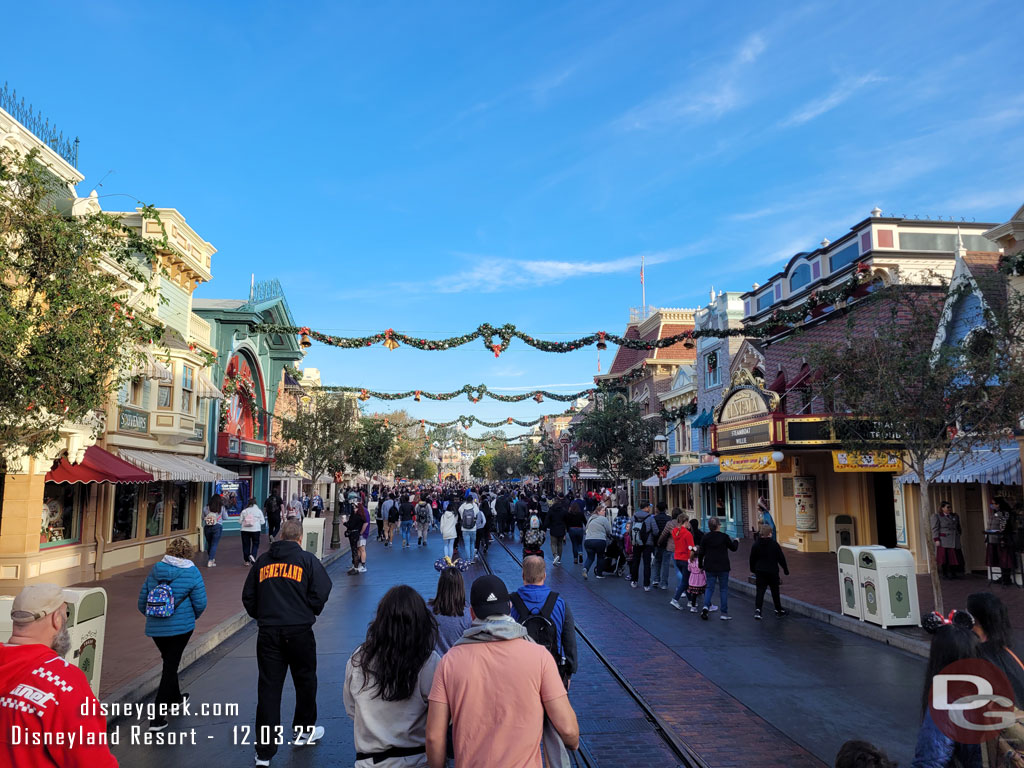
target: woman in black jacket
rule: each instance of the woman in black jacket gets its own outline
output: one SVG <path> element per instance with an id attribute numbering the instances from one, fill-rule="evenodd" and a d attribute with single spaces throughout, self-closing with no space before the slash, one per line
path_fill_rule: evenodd
<path id="1" fill-rule="evenodd" d="M 780 545 L 772 537 L 772 527 L 763 523 L 760 528 L 760 536 L 752 546 L 749 557 L 749 565 L 756 578 L 756 594 L 754 618 L 760 621 L 766 588 L 770 587 L 776 615 L 780 617 L 789 613 L 782 608 L 779 589 L 780 585 L 779 567 L 789 576 L 788 565 Z"/>
<path id="2" fill-rule="evenodd" d="M 583 546 L 585 530 L 587 521 L 582 504 L 578 499 L 573 499 L 568 505 L 568 510 L 565 515 L 564 521 L 572 546 L 574 563 L 582 563 L 584 558 Z M 564 505 L 568 501 L 563 499 L 559 502 Z"/>
<path id="3" fill-rule="evenodd" d="M 549 507 L 545 522 L 549 533 L 553 560 L 552 564 L 557 565 L 561 564 L 561 559 L 567 527 L 566 513 L 563 500 L 559 499 Z"/>

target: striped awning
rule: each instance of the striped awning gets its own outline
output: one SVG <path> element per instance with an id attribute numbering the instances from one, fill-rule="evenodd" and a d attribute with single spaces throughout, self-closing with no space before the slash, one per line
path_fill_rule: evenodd
<path id="1" fill-rule="evenodd" d="M 173 383 L 173 372 L 165 363 L 158 359 L 152 350 L 147 348 L 143 348 L 139 350 L 143 356 L 143 360 L 138 363 L 131 368 L 128 374 L 131 379 L 139 378 L 152 379 L 167 383 Z"/>
<path id="2" fill-rule="evenodd" d="M 120 449 L 119 454 L 125 460 L 153 474 L 155 480 L 164 481 L 214 482 L 238 479 L 238 474 L 193 456 L 176 453 L 124 449 Z"/>
<path id="3" fill-rule="evenodd" d="M 941 470 L 930 482 L 934 484 L 977 483 L 996 485 L 1022 485 L 1022 479 L 1020 451 L 1016 443 L 1004 443 L 997 449 L 979 449 L 967 454 L 951 454 L 943 470 L 941 459 L 926 463 L 925 473 L 929 478 Z M 897 478 L 901 484 L 918 483 L 917 473 L 905 473 Z"/>
<path id="4" fill-rule="evenodd" d="M 199 399 L 222 399 L 223 395 L 220 389 L 216 386 L 205 372 L 200 372 L 197 378 L 197 395 Z"/>

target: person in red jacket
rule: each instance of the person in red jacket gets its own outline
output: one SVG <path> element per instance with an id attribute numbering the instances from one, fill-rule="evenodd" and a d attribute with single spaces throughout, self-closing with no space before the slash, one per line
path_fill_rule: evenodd
<path id="1" fill-rule="evenodd" d="M 0 764 L 25 768 L 117 768 L 118 764 L 107 746 L 106 722 L 84 672 L 63 658 L 70 648 L 70 639 L 66 626 L 67 617 L 66 594 L 56 584 L 34 584 L 24 588 L 12 604 L 13 632 L 8 642 L 0 647 Z"/>

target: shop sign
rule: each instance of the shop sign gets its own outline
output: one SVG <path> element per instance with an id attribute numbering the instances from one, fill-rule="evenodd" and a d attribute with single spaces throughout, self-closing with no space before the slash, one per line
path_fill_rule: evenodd
<path id="1" fill-rule="evenodd" d="M 816 532 L 818 528 L 818 520 L 816 504 L 816 478 L 812 476 L 794 476 L 793 481 L 793 491 L 795 508 L 796 526 L 797 532 Z"/>
<path id="2" fill-rule="evenodd" d="M 748 446 L 753 447 L 771 444 L 771 425 L 769 421 L 762 421 L 747 425 L 729 428 L 718 428 L 717 433 L 717 445 L 719 449 Z"/>
<path id="3" fill-rule="evenodd" d="M 770 453 L 757 453 L 732 456 L 723 456 L 719 458 L 720 467 L 722 472 L 748 473 L 771 472 L 777 471 L 778 465 Z"/>
<path id="4" fill-rule="evenodd" d="M 119 411 L 118 430 L 122 432 L 134 432 L 142 434 L 148 434 L 149 417 L 148 413 L 128 408 L 120 407 Z"/>
<path id="5" fill-rule="evenodd" d="M 764 399 L 752 389 L 737 389 L 723 405 L 719 420 L 720 424 L 729 423 L 743 420 L 751 417 L 768 413 L 769 409 Z"/>
<path id="6" fill-rule="evenodd" d="M 838 472 L 890 472 L 903 473 L 903 464 L 900 458 L 884 451 L 866 451 L 862 452 L 848 451 L 832 451 L 834 470 Z"/>

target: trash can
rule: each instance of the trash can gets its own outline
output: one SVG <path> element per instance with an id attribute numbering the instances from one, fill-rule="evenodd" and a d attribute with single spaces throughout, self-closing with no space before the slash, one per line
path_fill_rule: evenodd
<path id="1" fill-rule="evenodd" d="M 302 543 L 303 549 L 314 554 L 318 559 L 323 560 L 325 544 L 325 530 L 326 518 L 322 517 L 318 518 L 303 518 L 303 538 Z"/>
<path id="2" fill-rule="evenodd" d="M 828 516 L 828 526 L 829 552 L 838 552 L 839 547 L 844 546 L 853 546 L 856 544 L 855 521 L 852 516 L 844 514 L 834 514 Z"/>
<path id="3" fill-rule="evenodd" d="M 870 545 L 868 546 L 842 546 L 838 548 L 837 555 L 841 605 L 843 614 L 852 616 L 860 620 L 865 620 L 865 611 L 861 577 L 858 570 L 860 557 L 863 552 L 874 550 L 885 550 L 881 545 Z"/>
<path id="4" fill-rule="evenodd" d="M 65 588 L 70 610 L 67 625 L 72 645 L 65 659 L 79 667 L 86 676 L 95 695 L 99 696 L 100 682 L 105 635 L 107 604 L 107 593 L 104 588 Z M 5 642 L 11 635 L 13 624 L 10 617 L 14 596 L 0 596 L 0 641 Z"/>
<path id="5" fill-rule="evenodd" d="M 912 553 L 908 549 L 896 548 L 885 548 L 862 552 L 857 560 L 863 599 L 864 620 L 887 628 L 891 626 L 920 626 L 920 618 L 915 565 Z"/>

